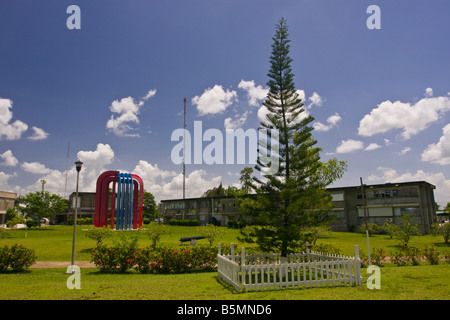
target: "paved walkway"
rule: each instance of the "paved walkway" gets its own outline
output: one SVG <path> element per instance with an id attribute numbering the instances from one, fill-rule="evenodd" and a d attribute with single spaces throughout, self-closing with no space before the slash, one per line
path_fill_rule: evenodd
<path id="1" fill-rule="evenodd" d="M 71 262 L 67 262 L 63 261 L 64 262 L 58 261 L 36 261 L 36 263 L 29 267 L 32 268 L 66 268 L 71 265 Z M 75 261 L 75 265 L 81 268 L 95 268 L 95 266 L 93 263 L 86 261 Z"/>

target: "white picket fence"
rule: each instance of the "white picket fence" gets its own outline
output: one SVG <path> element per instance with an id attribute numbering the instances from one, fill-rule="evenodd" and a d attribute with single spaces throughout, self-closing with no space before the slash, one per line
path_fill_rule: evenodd
<path id="1" fill-rule="evenodd" d="M 359 247 L 355 244 L 355 257 L 350 257 L 339 255 L 335 255 L 312 252 L 308 249 L 306 253 L 292 254 L 284 258 L 279 255 L 273 254 L 267 254 L 247 255 L 244 248 L 241 249 L 241 255 L 236 255 L 234 251 L 234 245 L 231 243 L 231 254 L 225 256 L 221 252 L 221 246 L 219 243 L 218 258 L 218 276 L 239 292 L 265 290 L 279 290 L 291 288 L 294 289 L 331 286 L 359 286 L 362 284 L 361 269 L 361 261 L 359 257 Z"/>

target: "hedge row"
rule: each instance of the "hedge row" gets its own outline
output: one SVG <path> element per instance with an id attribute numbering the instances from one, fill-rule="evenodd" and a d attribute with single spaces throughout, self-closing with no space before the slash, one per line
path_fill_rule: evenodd
<path id="1" fill-rule="evenodd" d="M 183 219 L 185 220 L 171 219 L 169 222 L 170 225 L 185 226 L 198 226 L 200 225 L 200 221 L 195 219 L 196 220 Z"/>
<path id="2" fill-rule="evenodd" d="M 194 246 L 178 248 L 159 248 L 143 247 L 139 248 L 132 245 L 119 244 L 111 246 L 101 244 L 91 250 L 91 260 L 101 272 L 125 272 L 131 269 L 134 269 L 142 273 L 174 273 L 205 272 L 217 270 L 217 262 L 218 246 Z M 222 245 L 222 254 L 228 254 L 230 250 L 230 245 Z"/>

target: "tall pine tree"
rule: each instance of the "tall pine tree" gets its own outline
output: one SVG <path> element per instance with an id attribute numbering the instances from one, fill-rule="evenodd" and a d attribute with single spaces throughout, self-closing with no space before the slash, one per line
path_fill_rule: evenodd
<path id="1" fill-rule="evenodd" d="M 269 92 L 263 104 L 269 110 L 265 120 L 261 122 L 261 127 L 269 129 L 277 129 L 279 133 L 279 165 L 278 172 L 260 179 L 255 177 L 253 187 L 257 194 L 256 198 L 246 198 L 241 202 L 240 210 L 244 215 L 252 216 L 254 221 L 258 226 L 250 228 L 243 232 L 247 239 L 254 238 L 263 251 L 279 251 L 283 257 L 297 249 L 302 239 L 302 230 L 308 227 L 323 224 L 330 221 L 328 213 L 332 208 L 331 199 L 325 188 L 336 179 L 341 177 L 346 168 L 346 164 L 335 159 L 322 164 L 319 154 L 321 149 L 315 146 L 317 142 L 311 134 L 313 117 L 305 114 L 304 105 L 296 92 L 291 65 L 292 60 L 289 56 L 290 49 L 286 21 L 282 18 L 276 26 L 276 32 L 273 38 L 272 51 L 270 59 L 271 66 L 268 75 Z M 256 169 L 262 173 L 270 164 L 259 162 Z"/>

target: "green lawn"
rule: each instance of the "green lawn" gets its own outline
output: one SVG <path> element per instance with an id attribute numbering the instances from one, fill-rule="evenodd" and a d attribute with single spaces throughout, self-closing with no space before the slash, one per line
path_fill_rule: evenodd
<path id="1" fill-rule="evenodd" d="M 22 230 L 9 230 L 8 237 L 4 239 L 0 239 L 0 244 L 21 244 L 36 251 L 38 261 L 71 261 L 72 250 L 73 226 L 48 226 L 40 229 L 34 228 L 28 231 Z M 330 235 L 320 238 L 317 243 L 329 243 L 339 248 L 344 255 L 354 256 L 354 245 L 359 245 L 360 249 L 367 252 L 367 240 L 365 235 L 355 233 L 341 232 L 332 232 Z M 197 227 L 173 226 L 168 226 L 171 234 L 164 236 L 158 244 L 158 246 L 169 247 L 176 247 L 180 245 L 179 239 L 183 237 L 199 235 L 197 231 Z M 76 261 L 89 261 L 90 257 L 89 253 L 89 249 L 95 247 L 95 241 L 85 237 L 83 229 L 93 228 L 91 226 L 78 226 L 76 238 Z M 399 247 L 399 241 L 395 239 L 390 239 L 388 235 L 374 235 L 369 238 L 371 249 L 384 248 L 387 253 L 396 249 Z M 444 244 L 442 236 L 425 235 L 413 237 L 409 244 L 423 248 L 428 244 L 434 243 L 440 249 L 450 251 L 450 246 Z M 135 231 L 122 231 L 116 233 L 114 237 L 107 240 L 106 242 L 111 242 L 120 239 L 121 235 L 138 237 L 138 244 L 141 246 L 148 246 L 151 242 L 147 237 Z M 250 245 L 241 243 L 236 239 L 239 235 L 239 230 L 224 228 L 227 232 L 216 243 L 221 242 L 238 244 L 241 247 Z M 208 244 L 207 239 L 197 240 L 198 244 Z"/>
<path id="2" fill-rule="evenodd" d="M 362 269 L 362 275 L 365 279 L 361 287 L 339 287 L 243 293 L 235 293 L 217 279 L 217 272 L 169 275 L 153 274 L 139 274 L 133 270 L 125 274 L 103 274 L 94 268 L 81 268 L 81 290 L 69 290 L 66 285 L 69 275 L 65 274 L 65 269 L 31 269 L 22 273 L 8 272 L 0 275 L 0 299 L 28 300 L 32 299 L 63 300 L 86 300 L 95 299 L 108 300 L 112 299 L 119 300 L 139 299 L 158 300 L 294 300 L 302 299 L 319 300 L 429 300 L 450 299 L 450 265 L 444 262 L 435 266 L 423 261 L 419 266 L 396 267 L 390 263 L 381 268 L 381 290 L 369 290 L 366 285 L 367 278 L 366 269 Z M 28 231 L 26 235 L 24 230 L 11 230 L 8 237 L 0 240 L 0 244 L 22 244 L 29 248 L 35 249 L 38 261 L 66 261 L 70 263 L 71 258 L 73 226 L 51 226 Z M 319 239 L 319 243 L 329 243 L 340 248 L 344 254 L 353 255 L 354 245 L 358 244 L 362 250 L 367 251 L 366 238 L 360 234 L 333 232 L 329 236 Z M 88 249 L 95 246 L 95 242 L 83 236 L 83 230 L 91 226 L 77 226 L 76 261 L 88 261 L 90 257 Z M 179 237 L 198 235 L 195 227 L 170 226 L 171 235 L 163 238 L 159 245 L 164 246 L 179 246 Z M 399 241 L 384 235 L 376 235 L 370 238 L 371 248 L 383 248 L 388 252 L 397 248 Z M 427 236 L 413 237 L 411 244 L 422 247 L 426 244 L 434 243 L 441 250 L 450 250 L 443 242 L 443 237 Z M 228 243 L 237 243 L 238 230 L 227 229 L 227 233 L 219 240 Z M 139 235 L 139 245 L 146 246 L 150 244 L 150 240 L 137 232 L 124 232 L 129 235 Z M 207 239 L 198 241 L 199 244 L 207 244 Z M 121 231 L 114 236 L 118 239 Z"/>
<path id="3" fill-rule="evenodd" d="M 365 281 L 361 287 L 332 287 L 291 290 L 236 293 L 218 281 L 217 272 L 207 273 L 181 274 L 171 275 L 142 274 L 132 271 L 126 274 L 103 274 L 94 269 L 85 268 L 81 270 L 81 289 L 67 289 L 66 284 L 69 275 L 65 274 L 65 269 L 32 269 L 23 273 L 12 273 L 0 274 L 0 300 L 12 299 L 17 300 L 89 300 L 93 299 L 108 300 L 224 300 L 296 300 L 300 299 L 321 300 L 448 300 L 450 296 L 450 268 L 447 264 L 433 265 L 428 265 L 397 267 L 389 266 L 381 268 L 381 289 L 368 290 Z M 362 276 L 367 278 L 366 269 L 362 269 Z"/>

